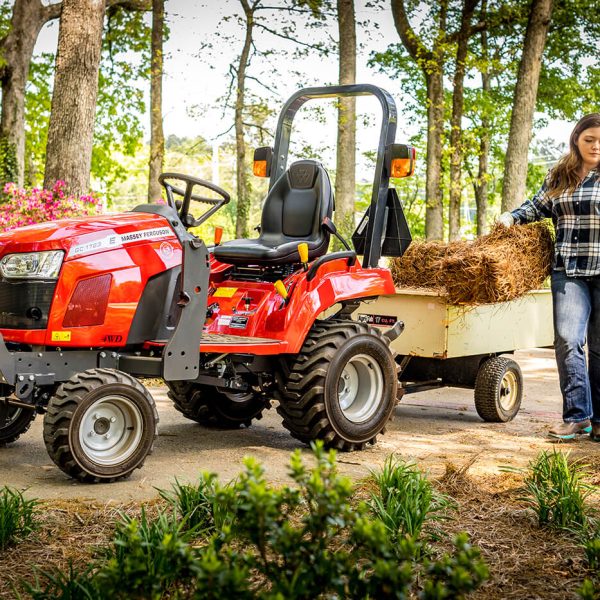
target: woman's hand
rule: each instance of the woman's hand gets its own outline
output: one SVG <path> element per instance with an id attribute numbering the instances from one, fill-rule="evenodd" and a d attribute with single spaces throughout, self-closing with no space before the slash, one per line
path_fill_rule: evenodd
<path id="1" fill-rule="evenodd" d="M 510 212 L 503 212 L 498 218 L 497 222 L 503 226 L 508 228 L 509 227 L 513 226 L 515 222 L 514 218 Z"/>

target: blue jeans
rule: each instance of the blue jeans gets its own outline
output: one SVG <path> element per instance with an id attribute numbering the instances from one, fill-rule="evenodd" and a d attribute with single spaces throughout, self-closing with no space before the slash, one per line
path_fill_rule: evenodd
<path id="1" fill-rule="evenodd" d="M 600 276 L 592 277 L 568 277 L 564 271 L 553 271 L 551 281 L 555 337 L 555 349 L 561 390 L 563 398 L 563 421 L 568 422 L 579 422 L 590 418 L 594 423 L 600 423 Z M 588 362 L 584 351 L 587 338 Z"/>

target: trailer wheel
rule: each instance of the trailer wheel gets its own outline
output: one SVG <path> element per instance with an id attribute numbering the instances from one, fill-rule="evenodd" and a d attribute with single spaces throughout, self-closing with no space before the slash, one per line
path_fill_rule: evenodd
<path id="1" fill-rule="evenodd" d="M 29 429 L 36 416 L 36 410 L 9 404 L 5 401 L 0 401 L 0 445 L 4 445 L 15 441 L 24 433 Z"/>
<path id="2" fill-rule="evenodd" d="M 49 402 L 44 420 L 44 439 L 49 456 L 61 470 L 72 477 L 85 482 L 108 482 L 129 476 L 136 469 L 142 466 L 147 455 L 151 453 L 157 434 L 158 416 L 153 398 L 141 383 L 125 373 L 111 369 L 91 369 L 76 375 L 60 386 Z"/>
<path id="3" fill-rule="evenodd" d="M 327 446 L 345 451 L 360 450 L 368 443 L 374 443 L 377 435 L 383 431 L 397 402 L 397 371 L 393 355 L 378 329 L 349 320 L 338 320 L 315 324 L 309 333 L 299 354 L 283 360 L 282 372 L 278 375 L 279 403 L 278 411 L 283 418 L 283 424 L 296 439 L 306 443 L 318 439 L 323 440 Z"/>
<path id="4" fill-rule="evenodd" d="M 522 375 L 519 365 L 511 359 L 503 357 L 492 357 L 481 365 L 476 378 L 474 394 L 476 411 L 482 419 L 488 422 L 507 422 L 513 419 L 517 414 L 521 406 L 523 383 Z"/>
<path id="5" fill-rule="evenodd" d="M 244 392 L 234 392 L 214 387 L 184 382 L 168 382 L 169 391 L 168 396 L 174 403 L 175 408 L 187 418 L 204 426 L 228 429 L 236 429 L 243 426 L 249 427 L 253 419 L 262 419 L 264 409 L 269 406 L 258 394 L 252 391 Z"/>

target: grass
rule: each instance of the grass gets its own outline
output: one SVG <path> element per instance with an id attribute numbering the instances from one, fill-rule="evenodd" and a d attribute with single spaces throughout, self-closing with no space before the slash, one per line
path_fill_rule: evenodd
<path id="1" fill-rule="evenodd" d="M 529 466 L 529 471 L 524 481 L 524 494 L 522 499 L 533 509 L 537 516 L 539 525 L 575 531 L 586 529 L 591 523 L 591 512 L 587 502 L 588 497 L 595 491 L 595 487 L 586 482 L 588 475 L 587 466 L 577 461 L 569 461 L 569 454 L 554 450 L 541 452 Z"/>
<path id="2" fill-rule="evenodd" d="M 183 484 L 176 480 L 171 492 L 159 490 L 160 496 L 172 505 L 180 517 L 185 528 L 198 532 L 206 533 L 222 529 L 228 520 L 227 512 L 223 508 L 216 500 L 216 494 L 220 486 L 215 473 L 201 473 L 200 480 L 195 484 Z"/>
<path id="3" fill-rule="evenodd" d="M 21 492 L 5 486 L 0 491 L 0 550 L 4 550 L 9 546 L 24 538 L 35 529 L 35 524 L 36 509 L 39 503 L 34 499 L 26 499 Z"/>
<path id="4" fill-rule="evenodd" d="M 380 472 L 371 472 L 379 492 L 371 495 L 369 506 L 374 516 L 381 520 L 395 540 L 408 536 L 416 540 L 420 537 L 425 526 L 449 519 L 449 514 L 455 505 L 451 498 L 435 490 L 431 483 L 415 465 L 391 454 L 386 460 Z M 435 537 L 435 528 L 428 532 Z"/>

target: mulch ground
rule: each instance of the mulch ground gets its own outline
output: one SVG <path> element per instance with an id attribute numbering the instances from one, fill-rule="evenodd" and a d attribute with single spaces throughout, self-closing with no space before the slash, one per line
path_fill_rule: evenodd
<path id="1" fill-rule="evenodd" d="M 573 535 L 539 527 L 533 512 L 525 508 L 519 499 L 522 476 L 513 473 L 473 478 L 468 474 L 468 464 L 461 468 L 447 467 L 446 474 L 436 483 L 437 488 L 456 499 L 458 507 L 454 519 L 444 524 L 443 528 L 450 536 L 466 530 L 474 545 L 479 547 L 490 569 L 491 579 L 478 591 L 469 597 L 475 600 L 516 599 L 556 599 L 577 598 L 576 592 L 585 577 L 591 576 L 585 564 L 584 551 Z M 14 547 L 0 553 L 0 598 L 15 598 L 15 590 L 22 591 L 21 579 L 34 580 L 36 568 L 49 572 L 58 567 L 66 571 L 70 563 L 77 567 L 86 567 L 112 537 L 115 523 L 122 514 L 135 515 L 141 511 L 141 504 L 103 505 L 80 501 L 44 502 L 40 527 L 34 534 Z M 163 500 L 143 504 L 149 517 L 164 506 Z M 594 496 L 591 502 L 600 509 L 600 498 Z M 592 472 L 600 473 L 600 465 L 593 465 Z"/>

